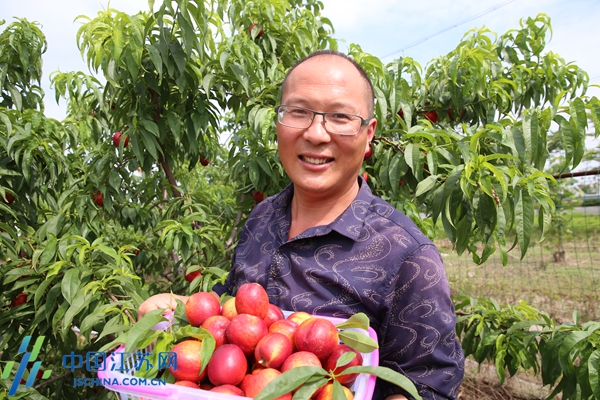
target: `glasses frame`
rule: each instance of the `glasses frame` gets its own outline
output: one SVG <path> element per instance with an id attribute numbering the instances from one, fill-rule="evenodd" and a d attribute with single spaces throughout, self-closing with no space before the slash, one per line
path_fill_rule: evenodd
<path id="1" fill-rule="evenodd" d="M 359 134 L 363 126 L 368 125 L 370 119 L 366 119 L 358 115 L 349 113 L 335 112 L 320 112 L 310 109 L 302 107 L 297 106 L 285 105 L 280 105 L 274 108 L 277 115 L 277 122 L 282 125 L 288 127 L 296 129 L 308 129 L 314 122 L 316 115 L 321 115 L 323 118 L 324 128 L 329 134 L 341 136 L 355 136 Z M 327 125 L 327 115 L 331 114 L 343 114 L 358 118 L 362 121 L 356 133 L 342 133 L 332 132 L 328 130 Z M 284 112 L 286 107 L 292 107 L 298 109 L 304 110 L 312 113 L 312 117 L 308 126 L 304 128 L 300 128 L 293 126 L 288 125 L 282 122 L 281 121 L 281 116 L 280 112 L 282 108 Z"/>

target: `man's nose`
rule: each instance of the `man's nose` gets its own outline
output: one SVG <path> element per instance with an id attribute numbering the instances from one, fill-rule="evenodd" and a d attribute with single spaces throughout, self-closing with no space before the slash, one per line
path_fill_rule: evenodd
<path id="1" fill-rule="evenodd" d="M 303 135 L 306 140 L 314 144 L 325 142 L 330 142 L 331 138 L 325 127 L 326 122 L 323 115 L 315 115 L 311 125 L 306 129 Z"/>

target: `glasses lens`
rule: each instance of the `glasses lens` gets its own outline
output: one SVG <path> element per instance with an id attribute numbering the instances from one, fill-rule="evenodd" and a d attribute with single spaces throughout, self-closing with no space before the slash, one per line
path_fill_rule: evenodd
<path id="1" fill-rule="evenodd" d="M 328 113 L 326 119 L 326 130 L 331 133 L 345 135 L 351 135 L 355 134 L 359 131 L 361 124 L 361 119 L 355 116 L 350 114 L 340 113 Z"/>
<path id="2" fill-rule="evenodd" d="M 324 124 L 326 131 L 332 134 L 343 135 L 356 135 L 360 130 L 362 123 L 361 117 L 351 114 L 332 112 L 327 113 L 323 113 L 325 124 Z M 283 125 L 294 128 L 303 129 L 310 127 L 313 122 L 316 112 L 311 110 L 299 107 L 281 105 L 277 109 L 278 122 Z"/>
<path id="3" fill-rule="evenodd" d="M 282 124 L 290 127 L 302 129 L 308 128 L 311 124 L 314 117 L 314 113 L 309 110 L 297 107 L 287 106 L 280 106 L 278 113 L 278 121 Z"/>

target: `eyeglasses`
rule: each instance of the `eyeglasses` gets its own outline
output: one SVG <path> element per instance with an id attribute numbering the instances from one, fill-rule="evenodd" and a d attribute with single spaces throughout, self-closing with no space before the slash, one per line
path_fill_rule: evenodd
<path id="1" fill-rule="evenodd" d="M 316 115 L 322 115 L 325 129 L 329 134 L 352 136 L 358 134 L 362 126 L 368 125 L 369 120 L 363 118 L 358 115 L 338 112 L 320 112 L 300 107 L 285 105 L 281 105 L 275 108 L 277 115 L 278 123 L 285 126 L 298 129 L 308 129 L 312 124 Z"/>

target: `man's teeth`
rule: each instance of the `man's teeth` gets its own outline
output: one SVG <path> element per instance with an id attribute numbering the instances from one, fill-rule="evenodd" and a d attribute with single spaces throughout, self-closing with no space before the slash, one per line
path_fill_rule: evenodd
<path id="1" fill-rule="evenodd" d="M 316 165 L 327 163 L 329 160 L 330 159 L 320 158 L 302 157 L 304 161 L 313 164 L 318 164 Z"/>
<path id="2" fill-rule="evenodd" d="M 324 164 L 332 160 L 331 158 L 318 158 L 306 157 L 302 156 L 302 160 L 310 164 L 314 164 L 318 165 L 320 164 Z"/>

